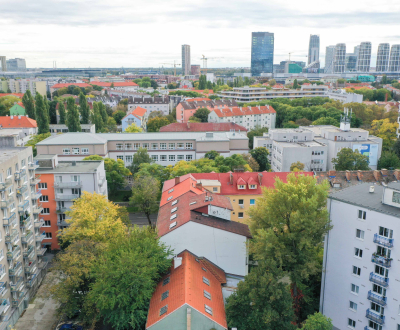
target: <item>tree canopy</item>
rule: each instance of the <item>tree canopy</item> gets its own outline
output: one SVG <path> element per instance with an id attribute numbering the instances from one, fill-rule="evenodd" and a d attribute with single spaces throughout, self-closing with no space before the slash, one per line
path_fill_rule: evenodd
<path id="1" fill-rule="evenodd" d="M 379 160 L 378 161 L 378 169 L 400 169 L 400 160 L 396 153 L 391 151 L 383 151 Z"/>
<path id="2" fill-rule="evenodd" d="M 51 136 L 51 133 L 49 132 L 40 134 L 36 135 L 33 135 L 30 139 L 26 144 L 25 146 L 31 146 L 33 151 L 33 156 L 35 157 L 37 154 L 36 144 L 45 139 Z"/>
<path id="3" fill-rule="evenodd" d="M 369 170 L 369 157 L 361 154 L 358 150 L 353 151 L 352 149 L 348 148 L 342 148 L 337 154 L 337 158 L 332 158 L 332 162 L 334 166 L 336 171 L 343 171 L 350 170 L 348 171 L 359 170 Z"/>
<path id="4" fill-rule="evenodd" d="M 37 122 L 38 130 L 38 134 L 42 134 L 47 133 L 50 131 L 49 124 L 49 118 L 47 109 L 46 105 L 43 100 L 43 98 L 40 93 L 36 93 L 35 100 L 35 114 Z"/>
<path id="5" fill-rule="evenodd" d="M 23 94 L 22 100 L 23 106 L 24 104 L 26 114 L 30 117 L 28 118 L 36 119 L 34 100 L 34 99 L 29 89 L 28 89 L 24 95 Z"/>
<path id="6" fill-rule="evenodd" d="M 206 108 L 199 108 L 194 114 L 193 116 L 196 118 L 200 119 L 200 122 L 208 122 L 208 116 L 210 112 L 211 111 Z"/>
<path id="7" fill-rule="evenodd" d="M 130 166 L 129 165 L 129 169 L 134 176 L 139 170 L 141 165 L 145 163 L 149 163 L 149 164 L 153 162 L 147 151 L 147 149 L 143 148 L 139 148 L 135 154 L 133 156 L 133 160 Z"/>
<path id="8" fill-rule="evenodd" d="M 158 132 L 160 128 L 169 124 L 170 124 L 170 121 L 165 117 L 154 117 L 156 118 L 149 119 L 147 123 L 147 131 L 150 132 Z"/>
<path id="9" fill-rule="evenodd" d="M 268 157 L 269 153 L 268 150 L 264 147 L 258 147 L 250 151 L 250 154 L 259 165 L 259 171 L 269 171 L 271 168 L 270 163 Z"/>
<path id="10" fill-rule="evenodd" d="M 139 133 L 143 131 L 144 130 L 140 127 L 139 127 L 134 123 L 130 124 L 125 130 L 126 133 Z"/>
<path id="11" fill-rule="evenodd" d="M 75 104 L 75 100 L 71 97 L 70 96 L 67 100 L 67 121 L 66 123 L 68 127 L 68 131 L 71 132 L 81 132 L 81 128 L 80 124 L 79 113 Z"/>
<path id="12" fill-rule="evenodd" d="M 309 315 L 307 319 L 304 323 L 301 329 L 306 330 L 332 330 L 333 328 L 332 320 L 331 319 L 324 316 L 324 315 L 320 313 L 316 313 L 312 315 Z"/>
<path id="13" fill-rule="evenodd" d="M 253 149 L 253 144 L 255 135 L 256 136 L 263 136 L 263 133 L 267 133 L 268 132 L 268 128 L 266 127 L 260 128 L 262 127 L 257 127 L 253 129 L 249 131 L 248 130 L 247 136 L 249 139 L 249 149 Z"/>

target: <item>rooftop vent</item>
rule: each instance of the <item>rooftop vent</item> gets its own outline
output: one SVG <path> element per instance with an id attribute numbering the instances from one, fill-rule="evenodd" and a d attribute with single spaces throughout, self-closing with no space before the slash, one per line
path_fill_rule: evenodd
<path id="1" fill-rule="evenodd" d="M 374 186 L 370 186 L 369 191 L 369 193 L 374 193 L 374 189 L 375 187 Z"/>

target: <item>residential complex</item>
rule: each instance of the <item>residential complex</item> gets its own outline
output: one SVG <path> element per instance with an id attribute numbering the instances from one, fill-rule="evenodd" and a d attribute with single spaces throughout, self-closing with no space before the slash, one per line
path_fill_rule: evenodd
<path id="1" fill-rule="evenodd" d="M 242 107 L 232 107 L 218 108 L 209 113 L 208 118 L 208 122 L 213 123 L 227 123 L 232 122 L 244 126 L 249 130 L 253 129 L 257 127 L 266 127 L 270 129 L 275 128 L 276 118 L 276 112 L 271 105 L 264 105 L 266 106 Z"/>
<path id="2" fill-rule="evenodd" d="M 123 117 L 121 121 L 122 125 L 122 132 L 125 132 L 126 128 L 132 124 L 135 123 L 138 127 L 144 129 L 142 130 L 146 131 L 146 127 L 148 115 L 148 113 L 147 109 L 138 106 L 127 113 L 125 117 Z"/>
<path id="3" fill-rule="evenodd" d="M 359 49 L 357 61 L 357 71 L 360 72 L 368 72 L 370 71 L 371 51 L 371 42 L 362 42 Z"/>
<path id="4" fill-rule="evenodd" d="M 164 115 L 168 115 L 170 113 L 171 107 L 169 97 L 163 95 L 159 97 L 129 97 L 128 100 L 128 112 L 135 108 L 139 106 L 142 108 L 146 109 L 148 113 L 147 115 L 154 111 L 162 111 Z"/>
<path id="5" fill-rule="evenodd" d="M 26 71 L 26 63 L 25 59 L 17 58 L 13 59 L 10 59 L 6 61 L 7 65 L 7 71 L 14 72 Z"/>
<path id="6" fill-rule="evenodd" d="M 26 116 L 17 115 L 19 116 L 10 115 L 12 116 L 0 116 L 0 136 L 14 136 L 16 140 L 14 146 L 24 146 L 28 142 L 30 138 L 37 134 L 37 125 L 36 121 Z"/>
<path id="7" fill-rule="evenodd" d="M 308 65 L 315 62 L 319 62 L 320 43 L 320 39 L 319 35 L 310 35 L 309 45 L 308 54 Z"/>
<path id="8" fill-rule="evenodd" d="M 6 56 L 0 56 L 0 65 L 1 71 L 6 72 L 7 70 Z"/>
<path id="9" fill-rule="evenodd" d="M 191 65 L 191 75 L 198 76 L 200 75 L 200 65 Z"/>
<path id="10" fill-rule="evenodd" d="M 328 74 L 333 73 L 333 67 L 335 51 L 335 46 L 328 46 L 326 47 L 325 58 L 325 66 L 324 73 Z"/>
<path id="11" fill-rule="evenodd" d="M 345 71 L 345 64 L 346 48 L 346 44 L 342 43 L 340 43 L 335 46 L 335 49 L 333 61 L 333 73 L 344 73 Z"/>
<path id="12" fill-rule="evenodd" d="M 342 102 L 343 104 L 350 103 L 362 103 L 363 101 L 363 95 L 354 93 L 350 93 L 348 92 L 344 89 L 340 89 L 336 90 L 331 90 L 327 92 L 326 96 L 330 98 L 331 99 Z"/>
<path id="13" fill-rule="evenodd" d="M 252 76 L 261 76 L 261 73 L 273 73 L 274 45 L 274 33 L 264 32 L 252 32 L 251 57 L 251 72 Z"/>
<path id="14" fill-rule="evenodd" d="M 237 132 L 245 134 L 248 131 L 245 127 L 232 122 L 226 123 L 206 123 L 188 122 L 186 123 L 172 123 L 168 125 L 164 126 L 160 128 L 160 132 Z"/>
<path id="15" fill-rule="evenodd" d="M 37 200 L 41 197 L 41 191 L 36 187 L 39 181 L 35 175 L 36 167 L 33 162 L 32 149 L 28 147 L 2 147 L 0 151 L 0 214 L 2 218 L 2 225 L 0 229 L 0 305 L 1 321 L 3 325 L 13 326 L 26 307 L 46 271 L 47 262 L 44 256 L 46 250 L 42 245 L 42 241 L 47 237 L 41 228 L 44 223 L 40 216 L 42 209 L 41 203 Z"/>
<path id="16" fill-rule="evenodd" d="M 59 250 L 60 248 L 57 237 L 57 231 L 68 226 L 66 213 L 73 204 L 74 199 L 79 198 L 84 191 L 101 194 L 107 197 L 107 183 L 104 165 L 104 161 L 59 161 L 58 155 L 38 155 L 34 159 L 36 170 L 36 179 L 41 182 L 38 184 L 41 191 L 40 201 L 42 209 L 41 216 L 46 237 L 43 241 L 43 245 L 50 250 Z"/>
<path id="17" fill-rule="evenodd" d="M 46 95 L 47 89 L 46 81 L 33 80 L 25 79 L 19 79 L 17 80 L 11 79 L 7 81 L 8 85 L 8 89 L 10 89 L 12 94 L 13 93 L 20 93 L 24 94 L 29 89 L 31 93 L 34 97 L 38 92 L 42 95 Z"/>
<path id="18" fill-rule="evenodd" d="M 159 132 L 155 133 L 104 133 L 100 134 L 84 133 L 68 133 L 52 136 L 40 142 L 36 146 L 38 155 L 58 155 L 61 160 L 81 160 L 90 155 L 98 155 L 115 159 L 122 159 L 127 167 L 133 160 L 133 155 L 141 148 L 146 148 L 153 161 L 163 166 L 174 165 L 181 160 L 189 161 L 201 158 L 210 150 L 215 150 L 224 156 L 230 156 L 234 154 L 240 154 L 248 152 L 248 139 L 245 133 L 233 132 Z"/>
<path id="19" fill-rule="evenodd" d="M 190 49 L 190 45 L 182 45 L 182 71 L 184 76 L 186 75 L 190 75 L 191 73 L 191 62 Z"/>
<path id="20" fill-rule="evenodd" d="M 400 184 L 398 180 L 382 185 L 363 183 L 331 193 L 328 199 L 328 206 L 332 228 L 326 236 L 325 240 L 320 305 L 320 312 L 332 319 L 335 329 L 363 329 L 368 330 L 399 329 L 400 323 L 398 294 L 400 290 L 399 276 L 399 263 L 397 253 L 396 242 L 399 237 L 400 199 Z"/>
<path id="21" fill-rule="evenodd" d="M 390 50 L 390 46 L 389 43 L 380 43 L 378 47 L 377 57 L 376 66 L 376 71 L 379 72 L 384 72 L 388 71 L 389 63 Z"/>
<path id="22" fill-rule="evenodd" d="M 390 53 L 389 64 L 389 71 L 392 72 L 400 72 L 400 45 L 392 45 Z"/>

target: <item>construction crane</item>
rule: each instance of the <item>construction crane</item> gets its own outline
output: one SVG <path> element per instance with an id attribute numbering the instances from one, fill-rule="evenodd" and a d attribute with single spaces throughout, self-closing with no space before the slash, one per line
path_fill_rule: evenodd
<path id="1" fill-rule="evenodd" d="M 201 59 L 203 62 L 203 74 L 205 69 L 205 74 L 207 74 L 207 60 L 212 59 L 220 59 L 224 57 L 212 57 L 206 58 L 203 54 Z"/>
<path id="2" fill-rule="evenodd" d="M 174 59 L 174 63 L 159 63 L 161 64 L 170 65 L 174 67 L 174 76 L 176 76 L 176 66 L 180 66 L 182 64 L 177 63 L 176 64 Z"/>

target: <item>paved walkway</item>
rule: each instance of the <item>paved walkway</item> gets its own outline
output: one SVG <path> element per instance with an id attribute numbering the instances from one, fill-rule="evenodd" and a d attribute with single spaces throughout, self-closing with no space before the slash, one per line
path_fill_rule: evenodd
<path id="1" fill-rule="evenodd" d="M 129 213 L 129 218 L 132 224 L 135 224 L 139 226 L 146 226 L 149 224 L 146 215 L 143 213 Z M 153 224 L 155 224 L 157 219 L 157 214 L 153 214 L 149 216 Z"/>

